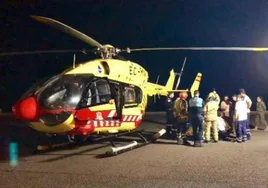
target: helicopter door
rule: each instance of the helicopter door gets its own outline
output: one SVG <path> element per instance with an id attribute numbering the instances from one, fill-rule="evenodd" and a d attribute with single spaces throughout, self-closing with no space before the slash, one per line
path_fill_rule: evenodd
<path id="1" fill-rule="evenodd" d="M 122 112 L 124 104 L 124 98 L 122 90 L 122 86 L 117 82 L 110 81 L 112 82 L 110 82 L 111 94 L 113 101 L 114 99 L 116 109 L 117 117 L 115 118 L 121 120 L 122 116 Z"/>
<path id="2" fill-rule="evenodd" d="M 123 101 L 121 100 L 122 96 L 120 86 L 118 83 L 110 83 L 110 81 L 106 78 L 95 78 L 89 85 L 87 89 L 86 89 L 84 93 L 81 101 L 78 108 L 79 109 L 90 107 L 92 111 L 98 111 L 100 108 L 100 104 L 102 109 L 105 111 L 110 110 L 116 110 L 116 114 L 118 115 L 117 119 L 121 118 Z M 113 117 L 107 117 L 109 119 Z"/>
<path id="3" fill-rule="evenodd" d="M 136 86 L 124 84 L 124 107 L 127 108 L 137 107 L 142 101 L 142 93 L 141 89 Z"/>

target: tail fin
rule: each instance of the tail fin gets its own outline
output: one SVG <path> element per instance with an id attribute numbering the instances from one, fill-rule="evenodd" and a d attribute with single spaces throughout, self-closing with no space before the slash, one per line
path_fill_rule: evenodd
<path id="1" fill-rule="evenodd" d="M 175 76 L 176 78 L 175 73 L 173 69 L 170 71 L 170 75 L 165 86 L 166 90 L 173 90 L 174 83 L 175 81 Z"/>
<path id="2" fill-rule="evenodd" d="M 196 76 L 194 81 L 190 89 L 191 94 L 192 98 L 194 95 L 194 91 L 199 89 L 200 81 L 201 83 L 202 74 L 200 73 L 199 72 Z"/>

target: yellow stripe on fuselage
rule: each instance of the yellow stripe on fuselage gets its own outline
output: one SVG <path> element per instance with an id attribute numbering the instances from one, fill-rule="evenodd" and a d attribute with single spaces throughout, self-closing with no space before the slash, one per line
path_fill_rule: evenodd
<path id="1" fill-rule="evenodd" d="M 70 131 L 75 128 L 75 126 L 73 122 L 74 118 L 73 115 L 70 115 L 68 119 L 64 122 L 60 124 L 53 126 L 48 126 L 44 124 L 41 122 L 30 122 L 30 127 L 40 132 L 51 133 L 64 133 Z"/>

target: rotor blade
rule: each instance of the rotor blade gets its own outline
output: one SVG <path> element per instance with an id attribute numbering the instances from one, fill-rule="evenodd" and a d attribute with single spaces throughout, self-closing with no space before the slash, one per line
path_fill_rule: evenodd
<path id="1" fill-rule="evenodd" d="M 77 52 L 84 53 L 89 50 L 84 51 L 82 50 L 40 50 L 38 51 L 30 51 L 14 52 L 6 52 L 0 53 L 0 56 L 4 56 L 19 55 L 28 55 L 37 54 L 52 53 L 73 53 Z"/>
<path id="2" fill-rule="evenodd" d="M 39 16 L 30 16 L 34 19 L 40 22 L 50 25 L 50 26 L 62 31 L 63 32 L 73 36 L 73 37 L 77 38 L 94 47 L 102 48 L 103 49 L 105 47 L 98 42 L 92 38 L 71 27 L 60 22 L 56 20 L 50 18 Z"/>
<path id="3" fill-rule="evenodd" d="M 181 71 L 182 74 L 185 66 L 186 60 L 187 62 L 187 57 L 185 57 Z"/>
<path id="4" fill-rule="evenodd" d="M 124 57 L 117 54 L 114 56 L 120 60 L 125 61 L 127 60 L 124 58 Z"/>
<path id="5" fill-rule="evenodd" d="M 121 50 L 126 52 L 131 51 L 159 51 L 180 50 L 185 50 L 196 51 L 200 50 L 215 51 L 268 51 L 268 48 L 266 47 L 161 47 L 157 48 L 139 48 L 133 49 Z"/>
<path id="6" fill-rule="evenodd" d="M 181 78 L 184 68 L 187 58 L 188 57 L 185 57 L 181 71 L 179 74 L 178 79 L 176 85 L 175 90 L 177 90 L 179 86 Z"/>

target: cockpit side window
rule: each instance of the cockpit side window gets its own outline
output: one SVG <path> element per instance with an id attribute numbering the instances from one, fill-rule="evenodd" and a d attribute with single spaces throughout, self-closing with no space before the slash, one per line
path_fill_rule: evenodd
<path id="1" fill-rule="evenodd" d="M 83 96 L 83 98 L 79 107 L 94 106 L 94 105 L 103 104 L 109 103 L 109 102 L 111 99 L 111 93 L 110 86 L 107 80 L 105 79 L 99 79 L 92 82 Z"/>

